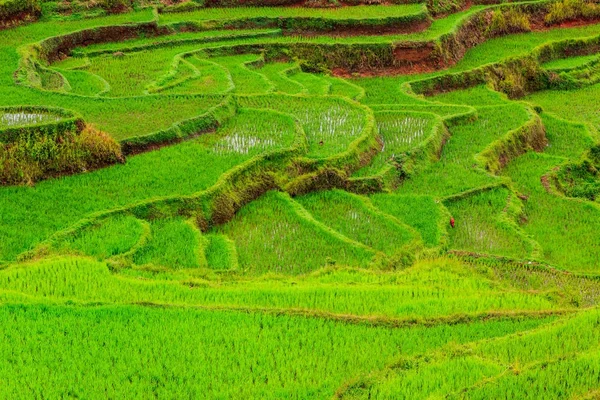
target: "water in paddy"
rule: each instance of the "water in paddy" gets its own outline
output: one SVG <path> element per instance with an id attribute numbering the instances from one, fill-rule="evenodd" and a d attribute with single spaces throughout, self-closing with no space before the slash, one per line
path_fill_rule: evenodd
<path id="1" fill-rule="evenodd" d="M 23 126 L 42 123 L 55 122 L 61 119 L 61 117 L 55 114 L 40 112 L 32 112 L 19 111 L 15 112 L 0 112 L 0 129 L 5 128 Z"/>

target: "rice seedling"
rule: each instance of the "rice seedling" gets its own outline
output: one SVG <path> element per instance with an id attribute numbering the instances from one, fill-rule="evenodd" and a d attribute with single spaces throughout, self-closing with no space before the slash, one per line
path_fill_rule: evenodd
<path id="1" fill-rule="evenodd" d="M 17 127 L 40 124 L 59 121 L 63 117 L 47 112 L 19 111 L 0 111 L 0 128 L 8 128 Z"/>
<path id="2" fill-rule="evenodd" d="M 475 155 L 484 150 L 490 143 L 523 124 L 527 119 L 527 115 L 523 107 L 518 104 L 505 104 L 496 106 L 477 108 L 478 116 L 477 120 L 471 123 L 460 124 L 450 128 L 451 138 L 445 145 L 439 162 L 432 165 L 427 169 L 406 180 L 396 191 L 402 194 L 416 194 L 446 196 L 461 193 L 470 189 L 496 184 L 499 182 L 498 178 L 486 173 L 476 162 Z M 455 96 L 468 95 L 467 94 L 455 94 Z"/>
<path id="3" fill-rule="evenodd" d="M 94 257 L 101 260 L 125 253 L 134 247 L 138 243 L 142 236 L 143 232 L 143 227 L 140 221 L 133 217 L 129 216 L 117 216 L 117 217 L 105 219 L 98 224 L 91 225 L 77 234 L 67 238 L 56 246 L 56 251 L 63 253 L 75 252 Z"/>
<path id="4" fill-rule="evenodd" d="M 386 194 L 381 193 L 370 196 L 370 200 L 374 205 L 385 213 L 391 215 L 397 219 L 417 230 L 420 234 L 424 242 L 428 246 L 440 246 L 446 234 L 447 219 L 441 203 L 430 196 L 422 195 L 408 195 Z"/>
<path id="5" fill-rule="evenodd" d="M 193 268 L 206 267 L 207 263 L 204 253 L 205 240 L 195 226 L 190 222 L 180 219 L 174 219 L 170 220 L 158 220 L 151 223 L 150 238 L 146 244 L 135 252 L 133 256 L 133 262 L 138 266 L 145 268 Z"/>
<path id="6" fill-rule="evenodd" d="M 271 144 L 284 148 L 295 139 L 295 126 L 292 120 L 280 114 L 272 114 L 256 111 L 247 111 L 241 113 L 215 133 L 201 136 L 194 140 L 131 157 L 127 163 L 92 172 L 39 183 L 34 187 L 0 187 L 0 209 L 13 211 L 1 214 L 0 253 L 2 259 L 13 259 L 20 253 L 29 249 L 55 232 L 65 228 L 91 213 L 123 206 L 154 197 L 191 194 L 207 189 L 224 173 L 262 151 L 266 146 L 249 148 L 247 152 L 225 151 L 215 151 L 230 133 L 243 137 L 242 130 L 250 129 L 248 136 L 254 136 L 259 131 L 266 136 L 271 132 L 278 132 L 283 142 Z M 19 207 L 10 206 L 19 203 Z"/>
<path id="7" fill-rule="evenodd" d="M 311 95 L 324 95 L 328 94 L 331 86 L 330 82 L 318 76 L 308 73 L 300 71 L 296 71 L 288 77 L 304 87 L 307 93 Z"/>
<path id="8" fill-rule="evenodd" d="M 420 239 L 417 234 L 399 221 L 395 221 L 379 213 L 364 199 L 346 192 L 337 190 L 333 191 L 319 192 L 296 198 L 299 203 L 318 220 L 349 238 L 364 244 L 369 247 L 383 252 L 389 255 L 393 255 L 403 250 L 403 247 Z"/>
<path id="9" fill-rule="evenodd" d="M 290 94 L 295 94 L 304 93 L 306 89 L 303 85 L 296 80 L 290 79 L 290 73 L 296 69 L 299 68 L 297 64 L 290 62 L 286 63 L 282 62 L 277 62 L 275 63 L 267 63 L 260 67 L 259 71 L 271 82 L 275 85 L 275 91 Z"/>
<path id="10" fill-rule="evenodd" d="M 308 157 L 321 158 L 334 155 L 348 149 L 349 145 L 363 133 L 365 117 L 365 111 L 352 103 L 336 98 L 313 98 L 290 96 L 253 96 L 249 97 L 242 97 L 238 100 L 241 105 L 256 108 L 271 109 L 291 114 L 300 121 L 307 136 L 309 147 Z"/>
<path id="11" fill-rule="evenodd" d="M 57 397 L 67 394 L 125 396 L 133 392 L 152 393 L 157 396 L 189 394 L 212 397 L 228 397 L 241 395 L 249 397 L 267 397 L 276 392 L 283 396 L 330 397 L 345 378 L 381 368 L 400 351 L 406 354 L 427 349 L 450 341 L 461 342 L 526 330 L 539 325 L 539 321 L 503 321 L 422 329 L 399 329 L 353 325 L 319 319 L 233 312 L 115 306 L 91 308 L 32 305 L 10 306 L 4 305 L 0 312 L 5 340 L 3 363 L 0 373 L 11 383 L 2 386 L 3 395 L 13 397 L 24 393 Z M 65 347 L 78 356 L 65 361 L 63 356 Z M 125 330 L 129 333 L 125 336 L 116 334 Z M 63 376 L 76 376 L 66 382 Z M 226 356 L 235 351 L 236 357 Z M 125 381 L 119 376 L 130 376 Z"/>
<path id="12" fill-rule="evenodd" d="M 158 91 L 163 94 L 172 93 L 182 93 L 221 94 L 231 92 L 235 87 L 229 71 L 224 68 L 220 65 L 208 60 L 195 56 L 184 58 L 193 68 L 192 75 L 182 78 L 166 86 L 161 87 Z"/>
<path id="13" fill-rule="evenodd" d="M 408 4 L 406 5 L 397 5 L 386 7 L 371 7 L 367 6 L 343 7 L 320 10 L 321 9 L 299 7 L 295 8 L 265 7 L 219 8 L 204 8 L 196 11 L 181 13 L 165 13 L 160 15 L 160 22 L 165 23 L 180 21 L 230 21 L 257 18 L 305 18 L 316 17 L 324 19 L 354 19 L 356 20 L 373 18 L 383 18 L 403 16 L 420 12 L 422 9 L 422 4 Z"/>
<path id="14" fill-rule="evenodd" d="M 50 138 L 60 144 L 65 115 L 72 116 L 71 134 L 100 130 L 128 157 L 122 165 L 94 165 L 70 176 L 47 175 L 33 186 L 0 186 L 0 398 L 118 397 L 217 398 L 595 398 L 600 374 L 598 311 L 599 211 L 597 197 L 588 195 L 598 176 L 598 88 L 596 7 L 580 2 L 475 5 L 455 13 L 463 4 L 375 4 L 327 2 L 327 8 L 278 6 L 246 7 L 229 0 L 164 6 L 156 2 L 121 4 L 129 12 L 110 16 L 95 5 L 43 3 L 40 21 L 0 30 L 0 141 L 17 140 L 0 146 L 0 171 L 15 170 L 15 159 L 52 160 Z M 561 26 L 549 24 L 574 18 Z"/>
<path id="15" fill-rule="evenodd" d="M 102 78 L 96 75 L 86 71 L 72 70 L 62 70 L 56 69 L 69 82 L 69 93 L 85 96 L 97 96 L 107 92 L 110 90 L 110 85 Z"/>
<path id="16" fill-rule="evenodd" d="M 551 70 L 571 69 L 572 68 L 582 66 L 588 63 L 597 59 L 597 55 L 595 53 L 590 55 L 578 56 L 565 58 L 561 58 L 550 61 L 542 64 L 544 68 Z"/>
<path id="17" fill-rule="evenodd" d="M 229 71 L 234 85 L 234 91 L 238 94 L 256 94 L 267 93 L 274 90 L 273 85 L 265 76 L 255 71 L 261 71 L 254 69 L 249 69 L 250 64 L 262 61 L 261 56 L 249 54 L 250 55 L 215 57 L 213 57 L 209 60 L 220 65 Z"/>
<path id="18" fill-rule="evenodd" d="M 365 265 L 376 255 L 374 251 L 347 238 L 315 221 L 306 211 L 285 195 L 275 192 L 271 192 L 260 199 L 241 209 L 232 221 L 216 229 L 217 233 L 223 234 L 234 240 L 238 252 L 240 269 L 256 274 L 271 272 L 294 274 L 303 273 L 323 267 L 328 264 L 336 264 L 355 266 Z"/>
<path id="19" fill-rule="evenodd" d="M 376 174 L 387 165 L 393 164 L 399 161 L 406 152 L 416 147 L 428 137 L 434 134 L 433 128 L 438 121 L 429 114 L 425 114 L 389 111 L 380 111 L 375 114 L 378 132 L 382 143 L 381 151 L 369 165 L 356 172 L 356 176 L 367 176 Z"/>
<path id="20" fill-rule="evenodd" d="M 497 189 L 475 194 L 460 200 L 450 200 L 445 202 L 446 207 L 456 222 L 454 229 L 449 229 L 450 247 L 454 249 L 487 254 L 506 255 L 516 258 L 525 258 L 532 250 L 531 246 L 518 231 L 515 223 L 510 221 L 510 215 L 506 215 L 512 200 L 509 191 L 504 189 Z"/>

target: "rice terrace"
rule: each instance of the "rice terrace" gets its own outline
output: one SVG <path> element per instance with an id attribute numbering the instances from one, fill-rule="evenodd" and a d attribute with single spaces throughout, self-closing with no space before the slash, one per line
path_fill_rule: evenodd
<path id="1" fill-rule="evenodd" d="M 0 399 L 600 399 L 600 2 L 585 0 L 183 0 L 0 0 Z"/>

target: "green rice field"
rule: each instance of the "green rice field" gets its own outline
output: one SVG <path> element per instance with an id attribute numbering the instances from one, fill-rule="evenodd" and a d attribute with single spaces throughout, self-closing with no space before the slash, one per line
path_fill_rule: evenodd
<path id="1" fill-rule="evenodd" d="M 411 2 L 351 0 L 220 0 L 166 1 L 108 0 L 94 1 L 0 0 L 0 333 L 0 399 L 600 399 L 600 5 L 589 0 Z"/>

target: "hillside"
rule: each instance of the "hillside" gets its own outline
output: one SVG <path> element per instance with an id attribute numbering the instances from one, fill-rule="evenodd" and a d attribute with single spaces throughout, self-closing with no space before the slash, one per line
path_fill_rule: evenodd
<path id="1" fill-rule="evenodd" d="M 600 4 L 582 0 L 544 0 L 521 2 L 310 0 L 211 0 L 184 2 L 0 0 L 0 313 L 1 325 L 0 398 L 114 398 L 561 399 L 600 399 L 600 116 Z"/>

